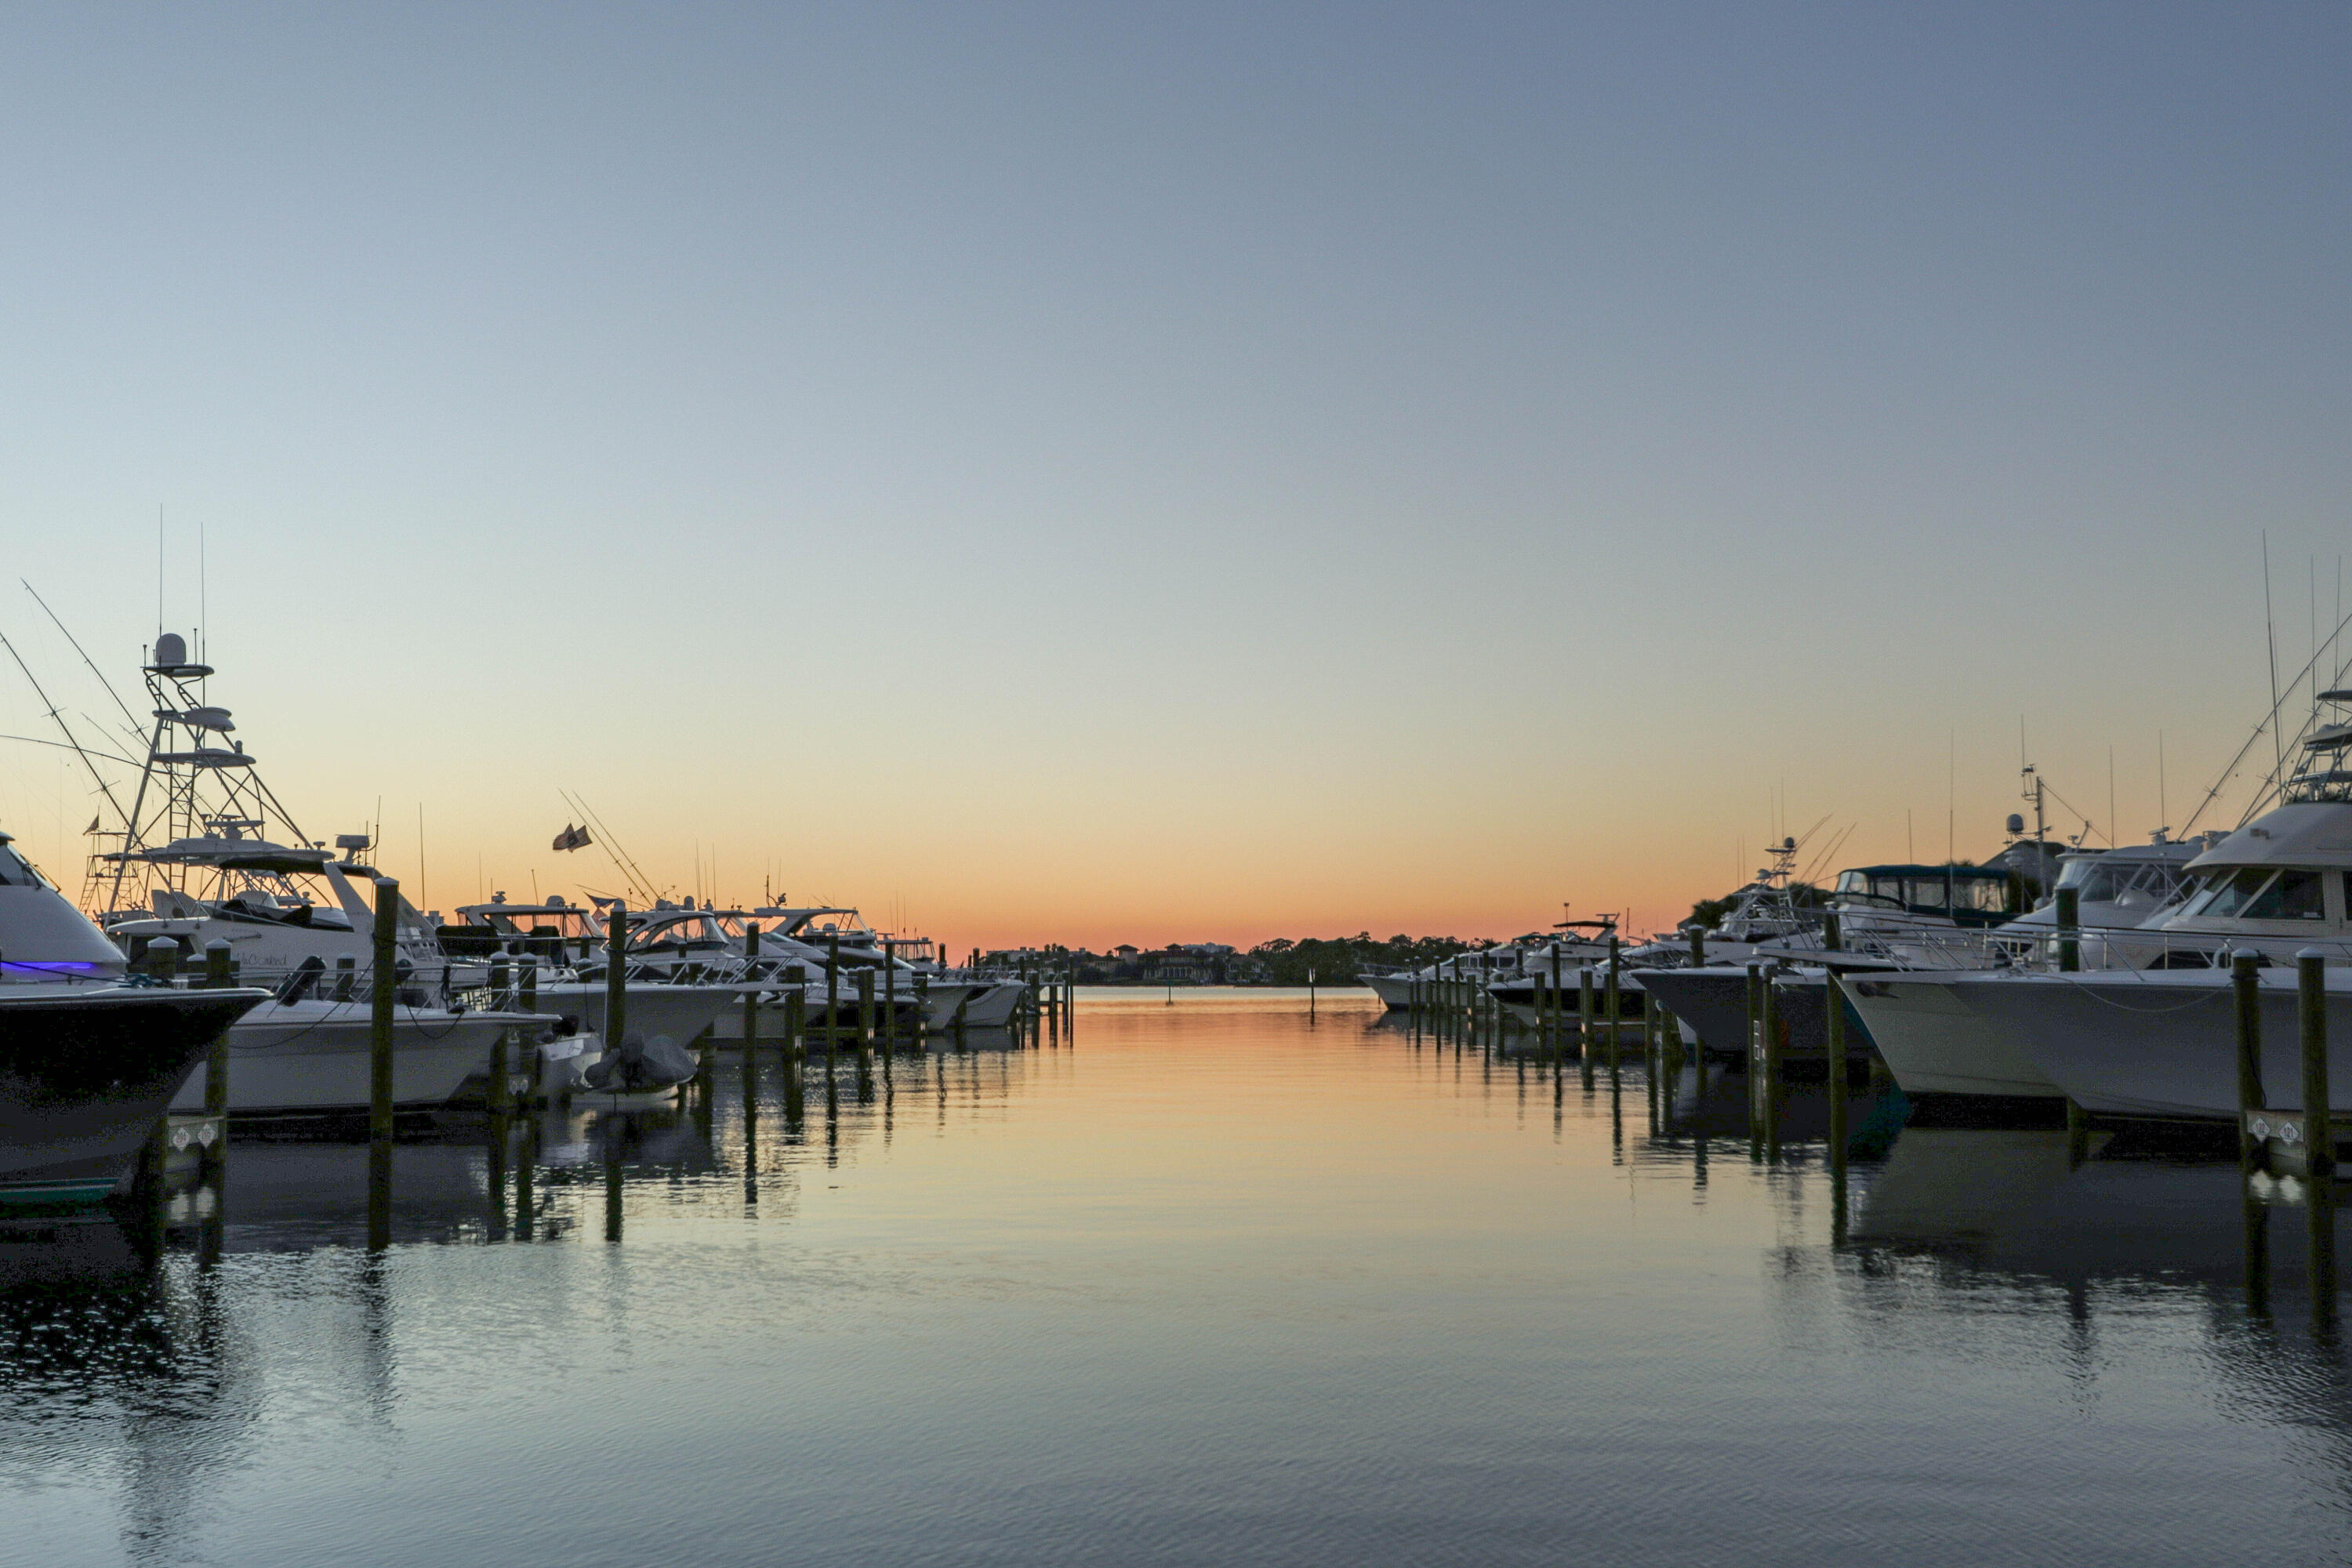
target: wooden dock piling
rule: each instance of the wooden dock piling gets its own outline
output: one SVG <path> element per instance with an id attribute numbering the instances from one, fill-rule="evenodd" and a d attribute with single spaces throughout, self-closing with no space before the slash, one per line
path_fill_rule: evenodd
<path id="1" fill-rule="evenodd" d="M 748 989 L 743 1001 L 743 1047 L 747 1063 L 755 1056 L 759 1035 L 759 1013 L 761 992 Z M 748 981 L 758 963 L 761 941 L 761 927 L 759 921 L 749 921 L 745 928 L 745 973 Z"/>
<path id="2" fill-rule="evenodd" d="M 2324 955 L 2317 949 L 2305 949 L 2295 955 L 2298 993 L 2298 1035 L 2305 1121 L 2305 1164 L 2311 1185 L 2333 1182 L 2335 1172 L 2335 1142 L 2327 1058 Z"/>
<path id="3" fill-rule="evenodd" d="M 392 1142 L 394 1128 L 394 1038 L 396 996 L 397 937 L 400 900 L 397 879 L 379 877 L 375 882 L 375 902 L 372 925 L 370 1128 L 369 1248 L 379 1252 L 389 1246 Z"/>
<path id="4" fill-rule="evenodd" d="M 1588 963 L 1579 971 L 1579 1045 L 1582 1087 L 1590 1090 L 1594 1085 L 1596 1049 L 1594 1035 L 1595 1007 L 1593 970 Z"/>
<path id="5" fill-rule="evenodd" d="M 2231 962 L 2239 1110 L 2238 1141 L 2242 1173 L 2250 1174 L 2263 1163 L 2266 1153 L 2265 1142 L 2252 1131 L 2256 1115 L 2266 1108 L 2261 1058 L 2261 1032 L 2258 953 L 2243 949 L 2233 952 Z"/>
<path id="6" fill-rule="evenodd" d="M 617 899 L 609 907 L 607 955 L 605 1026 L 603 1045 L 607 1052 L 617 1052 L 625 1037 L 627 919 L 626 903 Z"/>

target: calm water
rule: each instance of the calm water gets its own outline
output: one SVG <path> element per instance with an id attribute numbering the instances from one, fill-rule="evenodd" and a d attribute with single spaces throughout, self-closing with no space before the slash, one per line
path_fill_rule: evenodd
<path id="1" fill-rule="evenodd" d="M 1777 1157 L 1750 1157 L 1737 1083 L 1678 1114 L 1718 1136 L 1654 1133 L 1645 1084 L 1630 1070 L 1619 1093 L 1412 1037 L 1357 1000 L 1241 993 L 1087 998 L 1075 1047 L 902 1061 L 869 1101 L 813 1089 L 797 1128 L 770 1063 L 747 1118 L 740 1072 L 724 1066 L 709 1112 L 550 1118 L 523 1197 L 481 1140 L 402 1145 L 392 1248 L 365 1250 L 365 1152 L 330 1144 L 236 1144 L 212 1262 L 193 1213 L 151 1270 L 110 1224 L 0 1243 L 0 1560 L 11 1563 L 1811 1563 L 1864 1550 L 1910 1563 L 2332 1561 L 2352 1556 L 2352 1411 L 2344 1357 L 2310 1326 L 2298 1208 L 2275 1212 L 2273 1316 L 2248 1310 L 2234 1170 L 2108 1147 L 2070 1169 L 2063 1134 L 1906 1131 L 1851 1176 L 1844 1234 L 1801 1099 Z"/>

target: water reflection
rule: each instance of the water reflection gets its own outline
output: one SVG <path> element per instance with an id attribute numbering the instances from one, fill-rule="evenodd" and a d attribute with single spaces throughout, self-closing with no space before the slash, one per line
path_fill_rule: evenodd
<path id="1" fill-rule="evenodd" d="M 1843 1168 L 1829 1158 L 1826 1089 L 1624 1056 L 1616 1068 L 1380 1017 L 1325 993 L 1313 1025 L 1249 998 L 1093 1004 L 1057 1045 L 939 1041 L 858 1066 L 723 1056 L 702 1099 L 665 1110 L 573 1109 L 487 1120 L 394 1145 L 386 1250 L 370 1252 L 365 1144 L 238 1139 L 215 1185 L 183 1184 L 156 1221 L 21 1228 L 0 1237 L 0 1482 L 47 1561 L 299 1560 L 328 1521 L 348 1561 L 645 1561 L 691 1539 L 698 1562 L 772 1561 L 780 1537 L 835 1562 L 1192 1561 L 1817 1561 L 1824 1513 L 1856 1508 L 1924 1563 L 1975 1562 L 2026 1538 L 2055 1555 L 2210 1558 L 2259 1525 L 2290 1561 L 2331 1556 L 2352 1503 L 2352 1391 L 2293 1188 L 2272 1184 L 2251 1207 L 2232 1162 L 2137 1134 L 2069 1151 L 2064 1132 L 1906 1127 L 1899 1095 L 1854 1087 Z"/>

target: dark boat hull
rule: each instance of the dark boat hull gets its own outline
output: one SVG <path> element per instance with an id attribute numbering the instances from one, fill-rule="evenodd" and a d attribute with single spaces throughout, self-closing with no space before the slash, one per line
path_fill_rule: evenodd
<path id="1" fill-rule="evenodd" d="M 268 995 L 261 991 L 181 991 L 158 988 L 110 987 L 0 997 L 0 1205 L 86 1203 L 105 1196 L 127 1177 L 142 1145 L 212 1042 L 239 1016 Z"/>

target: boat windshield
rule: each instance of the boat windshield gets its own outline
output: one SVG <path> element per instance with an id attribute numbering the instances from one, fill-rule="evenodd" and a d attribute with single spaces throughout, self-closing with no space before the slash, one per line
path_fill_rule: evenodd
<path id="1" fill-rule="evenodd" d="M 2237 918 L 2275 874 L 2271 868 L 2254 867 L 2214 873 L 2204 890 L 2183 911 L 2188 915 L 2207 918 Z"/>
<path id="2" fill-rule="evenodd" d="M 710 914 L 697 914 L 666 921 L 652 929 L 633 933 L 632 951 L 653 953 L 665 953 L 695 951 L 731 951 L 732 944 L 719 921 Z"/>
<path id="3" fill-rule="evenodd" d="M 2326 918 L 2322 876 L 2317 871 L 2292 868 L 2278 870 L 2265 867 L 2252 867 L 2211 873 L 2204 889 L 2192 898 L 2183 910 L 2183 915 L 2210 919 L 2235 919 L 2252 921 L 2322 921 Z"/>
<path id="4" fill-rule="evenodd" d="M 2084 903 L 2113 903 L 2127 908 L 2158 908 L 2169 901 L 2178 892 L 2183 879 L 2177 862 L 2150 860 L 2120 860 L 2108 857 L 2069 858 L 2062 868 L 2057 886 L 2076 888 Z"/>
<path id="5" fill-rule="evenodd" d="M 48 885 L 37 870 L 5 841 L 0 841 L 0 886 L 21 887 L 44 887 Z"/>

